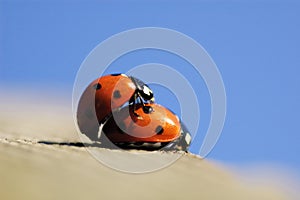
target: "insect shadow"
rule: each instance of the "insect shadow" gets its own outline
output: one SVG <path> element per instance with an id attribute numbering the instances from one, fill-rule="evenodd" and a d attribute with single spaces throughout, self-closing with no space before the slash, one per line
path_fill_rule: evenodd
<path id="1" fill-rule="evenodd" d="M 38 144 L 51 145 L 65 146 L 74 147 L 85 148 L 94 147 L 99 148 L 114 149 L 118 149 L 129 150 L 131 149 L 149 151 L 158 150 L 162 150 L 160 148 L 151 146 L 141 146 L 137 147 L 137 146 L 134 147 L 126 145 L 114 145 L 110 143 L 102 143 L 96 142 L 92 143 L 76 142 L 59 142 L 42 140 L 37 142 Z M 165 150 L 163 151 L 167 151 L 169 150 Z"/>
<path id="2" fill-rule="evenodd" d="M 75 142 L 60 142 L 50 141 L 40 140 L 42 141 L 38 141 L 37 143 L 47 145 L 53 145 L 64 146 L 77 147 L 82 148 L 87 147 L 91 147 L 108 148 L 113 148 L 113 146 L 108 146 L 107 144 L 101 143 L 91 143 Z"/>

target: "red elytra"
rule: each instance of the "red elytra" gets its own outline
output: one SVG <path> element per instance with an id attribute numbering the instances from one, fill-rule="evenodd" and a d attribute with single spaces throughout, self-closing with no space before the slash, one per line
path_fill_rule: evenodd
<path id="1" fill-rule="evenodd" d="M 113 115 L 105 124 L 103 128 L 103 132 L 111 142 L 116 143 L 147 142 L 151 143 L 160 142 L 170 142 L 176 140 L 180 135 L 181 128 L 179 118 L 168 109 L 160 105 L 152 103 L 153 104 L 146 104 L 143 106 L 142 104 L 138 104 L 134 106 L 127 106 L 118 111 L 116 111 Z M 144 107 L 148 108 L 148 111 L 150 107 L 150 112 L 145 112 Z"/>
<path id="2" fill-rule="evenodd" d="M 103 122 L 108 115 L 115 109 L 120 107 L 127 102 L 133 95 L 136 91 L 136 86 L 130 77 L 123 74 L 109 75 L 103 76 L 95 80 L 86 88 L 81 97 L 79 101 L 77 113 L 77 121 L 80 131 L 90 138 L 92 140 L 96 140 L 98 136 L 99 124 Z"/>

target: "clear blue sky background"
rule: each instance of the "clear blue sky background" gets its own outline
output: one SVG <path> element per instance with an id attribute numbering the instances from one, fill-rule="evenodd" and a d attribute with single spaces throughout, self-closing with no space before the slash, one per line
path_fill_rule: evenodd
<path id="1" fill-rule="evenodd" d="M 237 1 L 188 1 L 184 2 L 174 1 L 147 1 L 143 3 L 116 1 L 111 2 L 107 1 L 30 1 L 0 0 L 0 83 L 2 87 L 16 86 L 20 89 L 51 88 L 59 87 L 64 92 L 71 102 L 72 86 L 78 69 L 83 60 L 96 45 L 110 36 L 119 32 L 136 27 L 155 26 L 174 29 L 188 35 L 196 40 L 206 49 L 218 66 L 223 78 L 227 93 L 228 107 L 226 123 L 221 137 L 214 149 L 208 157 L 237 164 L 259 162 L 273 162 L 300 168 L 300 128 L 300 104 L 300 4 L 295 1 L 246 1 L 238 3 Z M 182 61 L 177 60 L 170 55 L 159 57 L 157 52 L 143 52 L 134 56 L 130 55 L 116 62 L 114 66 L 119 67 L 119 63 L 124 63 L 128 66 L 146 63 L 163 61 L 167 64 L 176 68 Z M 209 116 L 209 110 L 204 108 L 201 114 Z M 204 117 L 205 123 L 210 117 Z M 176 103 L 168 106 L 173 108 Z"/>

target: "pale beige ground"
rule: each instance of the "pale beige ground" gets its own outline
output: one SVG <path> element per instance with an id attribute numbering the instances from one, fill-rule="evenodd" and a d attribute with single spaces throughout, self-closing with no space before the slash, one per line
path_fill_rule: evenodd
<path id="1" fill-rule="evenodd" d="M 119 172 L 102 165 L 95 159 L 82 147 L 41 144 L 37 142 L 43 140 L 58 142 L 80 142 L 72 118 L 70 105 L 61 102 L 49 103 L 45 104 L 45 99 L 28 99 L 21 101 L 15 98 L 8 100 L 2 100 L 0 110 L 0 199 L 100 199 L 152 199 L 197 199 L 212 200 L 216 199 L 265 200 L 290 199 L 283 188 L 277 188 L 273 185 L 259 184 L 250 184 L 239 178 L 235 173 L 208 160 L 203 160 L 198 157 L 189 154 L 185 155 L 172 165 L 159 171 L 143 174 L 131 174 Z M 128 152 L 114 151 L 124 157 L 128 156 Z M 102 149 L 102 154 L 106 154 L 112 150 Z M 155 156 L 162 156 L 158 151 Z M 165 153 L 164 156 L 172 156 Z"/>

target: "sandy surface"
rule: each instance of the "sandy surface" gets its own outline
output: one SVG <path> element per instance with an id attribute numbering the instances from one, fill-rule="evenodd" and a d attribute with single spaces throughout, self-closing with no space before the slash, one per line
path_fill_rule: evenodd
<path id="1" fill-rule="evenodd" d="M 83 147 L 76 145 L 81 142 L 75 129 L 71 113 L 71 108 L 60 103 L 33 103 L 38 101 L 30 99 L 21 103 L 17 99 L 1 102 L 0 125 L 0 199 L 125 199 L 227 199 L 257 199 L 261 200 L 268 199 L 291 199 L 284 190 L 273 185 L 259 184 L 252 185 L 241 179 L 233 172 L 211 161 L 190 154 L 186 154 L 179 158 L 174 164 L 155 172 L 140 174 L 123 173 L 112 169 L 100 163 Z M 104 155 L 114 154 L 125 159 L 133 154 L 130 152 L 97 148 Z M 167 159 L 175 155 L 173 153 L 154 152 L 152 156 Z M 145 153 L 137 151 L 133 153 L 137 155 Z M 40 143 L 47 140 L 51 144 Z M 70 144 L 67 142 L 75 142 Z"/>

